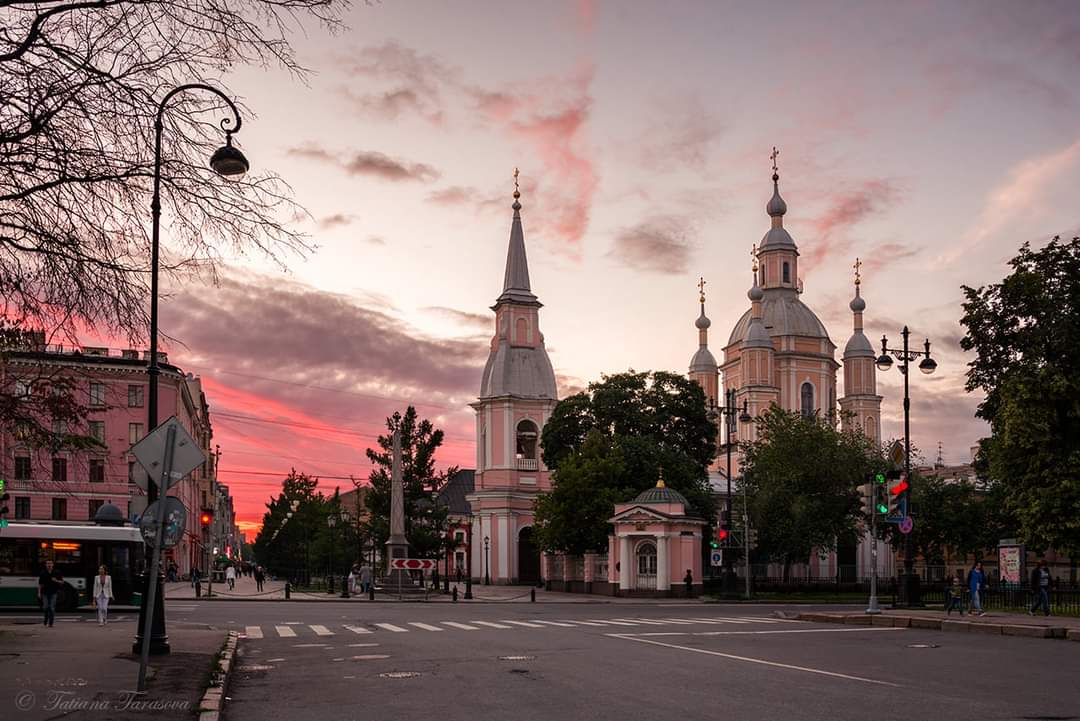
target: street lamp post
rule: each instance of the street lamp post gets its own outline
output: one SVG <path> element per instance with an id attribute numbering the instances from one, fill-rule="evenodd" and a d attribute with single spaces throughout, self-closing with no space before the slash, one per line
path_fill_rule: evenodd
<path id="1" fill-rule="evenodd" d="M 160 373 L 157 350 L 158 340 L 158 285 L 160 221 L 161 208 L 160 195 L 162 156 L 163 115 L 169 101 L 178 94 L 190 90 L 204 90 L 219 96 L 233 112 L 234 119 L 223 119 L 220 124 L 226 136 L 226 143 L 211 156 L 209 163 L 213 170 L 222 176 L 240 176 L 249 169 L 249 163 L 242 153 L 232 145 L 232 135 L 241 129 L 242 120 L 237 107 L 223 92 L 212 86 L 198 83 L 180 85 L 165 95 L 157 109 L 155 120 L 155 150 L 153 188 L 151 207 L 152 221 L 150 343 L 148 374 L 148 433 L 158 426 L 158 377 Z M 167 654 L 170 650 L 165 625 L 164 606 L 159 569 L 151 569 L 151 573 L 146 574 L 142 599 L 147 599 L 150 594 L 150 583 L 158 583 L 152 615 L 150 654 Z M 133 652 L 138 653 L 141 646 L 147 603 L 140 605 L 140 617 Z M 147 483 L 147 506 L 156 501 L 158 493 L 155 483 Z"/>
<path id="2" fill-rule="evenodd" d="M 710 398 L 710 408 L 707 415 L 710 421 L 717 422 L 722 416 L 725 422 L 726 472 L 727 479 L 726 502 L 724 517 L 721 522 L 722 528 L 730 532 L 731 528 L 731 517 L 733 504 L 731 483 L 732 475 L 732 439 L 737 433 L 737 425 L 736 420 L 746 423 L 752 420 L 748 410 L 748 399 L 744 399 L 741 409 L 737 405 L 737 392 L 735 388 L 725 390 L 725 404 L 721 406 L 715 406 L 715 400 Z M 734 591 L 733 571 L 733 559 L 731 553 L 726 553 L 724 560 L 724 577 L 723 586 L 725 592 Z"/>
<path id="3" fill-rule="evenodd" d="M 334 576 L 335 572 L 334 555 L 334 544 L 333 532 L 336 526 L 337 516 L 331 512 L 327 517 L 327 525 L 330 530 L 330 551 L 328 579 L 328 588 L 327 592 L 332 595 L 335 593 L 334 588 Z"/>
<path id="4" fill-rule="evenodd" d="M 485 585 L 490 585 L 490 576 L 489 574 L 490 566 L 489 543 L 490 539 L 486 535 L 483 540 L 484 541 L 485 561 Z"/>
<path id="5" fill-rule="evenodd" d="M 343 549 L 347 547 L 347 538 L 348 526 L 350 519 L 349 514 L 342 508 L 339 513 L 341 522 L 342 532 L 342 541 Z M 343 573 L 341 594 L 341 598 L 348 599 L 350 595 L 348 580 L 348 573 Z M 347 564 L 347 568 L 350 572 L 353 564 Z"/>
<path id="6" fill-rule="evenodd" d="M 882 336 L 882 353 L 876 361 L 877 368 L 882 371 L 886 371 L 893 365 L 892 356 L 902 361 L 898 368 L 903 376 L 904 386 L 903 408 L 904 412 L 904 446 L 905 450 L 904 469 L 908 484 L 903 500 L 909 513 L 911 509 L 911 471 L 909 369 L 910 362 L 923 357 L 918 366 L 921 372 L 928 375 L 934 372 L 937 366 L 936 361 L 931 358 L 930 341 L 926 338 L 923 351 L 909 349 L 909 328 L 905 325 L 901 332 L 903 343 L 902 349 L 889 349 L 886 336 Z M 901 598 L 902 605 L 910 607 L 920 605 L 920 591 L 917 579 L 913 571 L 914 559 L 911 533 L 905 535 L 904 544 L 904 580 L 901 586 L 902 591 Z"/>

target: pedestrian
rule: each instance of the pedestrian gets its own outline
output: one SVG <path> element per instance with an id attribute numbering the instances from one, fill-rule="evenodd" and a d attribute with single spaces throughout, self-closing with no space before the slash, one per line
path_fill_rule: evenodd
<path id="1" fill-rule="evenodd" d="M 236 569 L 234 565 L 230 565 L 226 567 L 225 574 L 226 580 L 228 584 L 230 590 L 233 590 L 235 586 L 236 574 Z"/>
<path id="2" fill-rule="evenodd" d="M 50 627 L 54 626 L 57 595 L 64 581 L 61 573 L 54 568 L 53 560 L 46 560 L 45 569 L 39 576 L 38 585 L 38 597 L 44 612 L 44 625 Z"/>
<path id="3" fill-rule="evenodd" d="M 981 603 L 981 594 L 986 588 L 985 576 L 981 561 L 976 561 L 968 576 L 968 584 L 971 597 L 971 612 L 981 616 L 985 615 Z"/>
<path id="4" fill-rule="evenodd" d="M 1050 603 L 1049 599 L 1050 581 L 1050 574 L 1045 560 L 1040 560 L 1038 564 L 1031 574 L 1031 587 L 1034 597 L 1034 603 L 1029 610 L 1029 615 L 1034 616 L 1036 609 L 1041 608 L 1046 616 L 1050 616 Z"/>
<path id="5" fill-rule="evenodd" d="M 952 610 L 956 609 L 962 617 L 963 613 L 963 609 L 962 598 L 963 588 L 960 570 L 953 575 L 946 602 L 946 609 L 947 615 L 951 614 Z"/>
<path id="6" fill-rule="evenodd" d="M 191 577 L 191 581 L 194 591 L 195 598 L 201 598 L 201 573 L 197 567 L 193 567 L 190 575 Z"/>
<path id="7" fill-rule="evenodd" d="M 93 601 L 97 609 L 98 625 L 103 625 L 107 624 L 109 600 L 113 600 L 112 580 L 105 565 L 99 566 L 99 574 L 94 578 L 93 597 Z"/>
<path id="8" fill-rule="evenodd" d="M 372 569 L 365 563 L 360 569 L 359 581 L 362 593 L 368 593 L 372 582 Z"/>
<path id="9" fill-rule="evenodd" d="M 253 571 L 254 579 L 256 583 L 257 588 L 257 592 L 262 592 L 265 579 L 265 575 L 263 569 L 261 565 L 255 567 Z"/>
<path id="10" fill-rule="evenodd" d="M 463 568 L 459 563 L 456 567 L 456 583 L 460 584 L 462 580 L 462 576 Z"/>
<path id="11" fill-rule="evenodd" d="M 687 569 L 686 574 L 683 580 L 685 585 L 686 595 L 688 597 L 692 596 L 693 578 L 691 569 Z"/>
<path id="12" fill-rule="evenodd" d="M 350 568 L 347 580 L 348 588 L 350 595 L 355 595 L 357 591 L 357 568 L 355 564 L 350 567 Z"/>

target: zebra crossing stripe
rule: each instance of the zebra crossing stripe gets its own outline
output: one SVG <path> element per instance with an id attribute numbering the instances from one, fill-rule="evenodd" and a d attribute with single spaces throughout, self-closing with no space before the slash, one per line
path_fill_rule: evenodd
<path id="1" fill-rule="evenodd" d="M 638 625 L 633 622 L 620 621 L 616 620 L 603 620 L 593 619 L 598 623 L 608 625 L 631 626 Z"/>
<path id="2" fill-rule="evenodd" d="M 375 623 L 374 625 L 385 630 L 393 632 L 406 632 L 409 630 L 392 624 L 386 623 Z"/>
<path id="3" fill-rule="evenodd" d="M 260 626 L 245 626 L 245 632 L 246 636 L 250 639 L 263 639 L 263 632 Z"/>
<path id="4" fill-rule="evenodd" d="M 446 621 L 442 621 L 443 624 L 451 627 L 456 628 L 463 630 L 472 631 L 478 630 L 476 627 L 461 623 Z"/>
<path id="5" fill-rule="evenodd" d="M 330 631 L 326 626 L 322 625 L 309 625 L 309 628 L 313 631 L 319 636 L 330 636 L 335 635 L 334 632 Z"/>
<path id="6" fill-rule="evenodd" d="M 573 624 L 569 623 L 554 621 L 550 621 L 533 619 L 532 621 L 535 623 L 546 625 L 564 627 L 573 627 Z"/>
<path id="7" fill-rule="evenodd" d="M 743 618 L 721 617 L 713 617 L 709 618 L 702 618 L 690 619 L 698 622 L 722 624 L 744 624 L 756 622 L 754 621 Z M 763 623 L 767 621 L 759 621 Z"/>
<path id="8" fill-rule="evenodd" d="M 280 638 L 281 637 L 295 637 L 296 635 L 295 631 L 291 627 L 283 625 L 274 626 Z"/>
<path id="9" fill-rule="evenodd" d="M 698 622 L 689 620 L 683 619 L 660 619 L 666 624 L 692 625 Z"/>
<path id="10" fill-rule="evenodd" d="M 606 625 L 606 624 L 590 621 L 573 620 L 569 620 L 566 622 L 576 625 L 580 625 L 597 626 L 602 627 Z"/>
<path id="11" fill-rule="evenodd" d="M 409 625 L 428 631 L 441 632 L 445 629 L 428 624 L 419 622 L 409 622 Z"/>
<path id="12" fill-rule="evenodd" d="M 512 627 L 503 624 L 493 622 L 477 621 L 471 621 L 471 623 L 497 629 L 508 629 Z"/>
<path id="13" fill-rule="evenodd" d="M 523 621 L 505 620 L 499 620 L 503 623 L 511 624 L 513 625 L 531 628 L 543 628 L 543 626 L 539 624 L 528 622 Z"/>
<path id="14" fill-rule="evenodd" d="M 620 621 L 625 621 L 648 625 L 665 625 L 665 623 L 661 621 L 642 619 L 639 618 L 635 619 L 614 619 Z"/>
<path id="15" fill-rule="evenodd" d="M 344 628 L 356 634 L 368 634 L 372 633 L 370 630 L 362 627 L 350 625 L 344 625 Z"/>

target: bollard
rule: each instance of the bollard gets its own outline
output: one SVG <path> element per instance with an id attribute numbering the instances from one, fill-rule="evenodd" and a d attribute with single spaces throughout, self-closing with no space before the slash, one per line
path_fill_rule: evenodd
<path id="1" fill-rule="evenodd" d="M 466 579 L 466 587 L 464 597 L 465 600 L 473 600 L 472 590 L 472 586 L 471 577 Z"/>
<path id="2" fill-rule="evenodd" d="M 452 601 L 456 603 L 458 600 L 458 590 L 456 586 L 452 589 Z"/>
<path id="3" fill-rule="evenodd" d="M 530 590 L 530 602 L 531 602 L 535 603 L 536 599 L 536 595 L 535 588 L 534 588 Z"/>
<path id="4" fill-rule="evenodd" d="M 285 600 L 290 600 L 291 595 L 291 589 L 290 582 L 286 580 L 284 588 L 284 594 Z"/>
<path id="5" fill-rule="evenodd" d="M 368 589 L 368 596 L 369 600 L 374 601 L 375 599 L 375 593 L 374 582 L 370 582 Z"/>

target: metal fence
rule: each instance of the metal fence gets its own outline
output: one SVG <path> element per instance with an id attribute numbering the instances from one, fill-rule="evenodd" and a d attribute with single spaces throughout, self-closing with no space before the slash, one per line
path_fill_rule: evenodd
<path id="1" fill-rule="evenodd" d="M 985 610 L 1020 612 L 1028 610 L 1036 603 L 1037 593 L 1024 586 L 992 586 L 980 593 L 981 606 Z M 1074 616 L 1080 615 L 1080 590 L 1073 588 L 1059 588 L 1050 588 L 1049 595 L 1051 613 Z M 945 606 L 951 597 L 949 587 L 936 585 L 922 588 L 922 599 L 924 603 L 931 606 L 938 605 Z M 965 612 L 971 608 L 971 597 L 968 588 L 964 586 L 960 600 Z M 895 589 L 890 589 L 895 604 Z"/>

